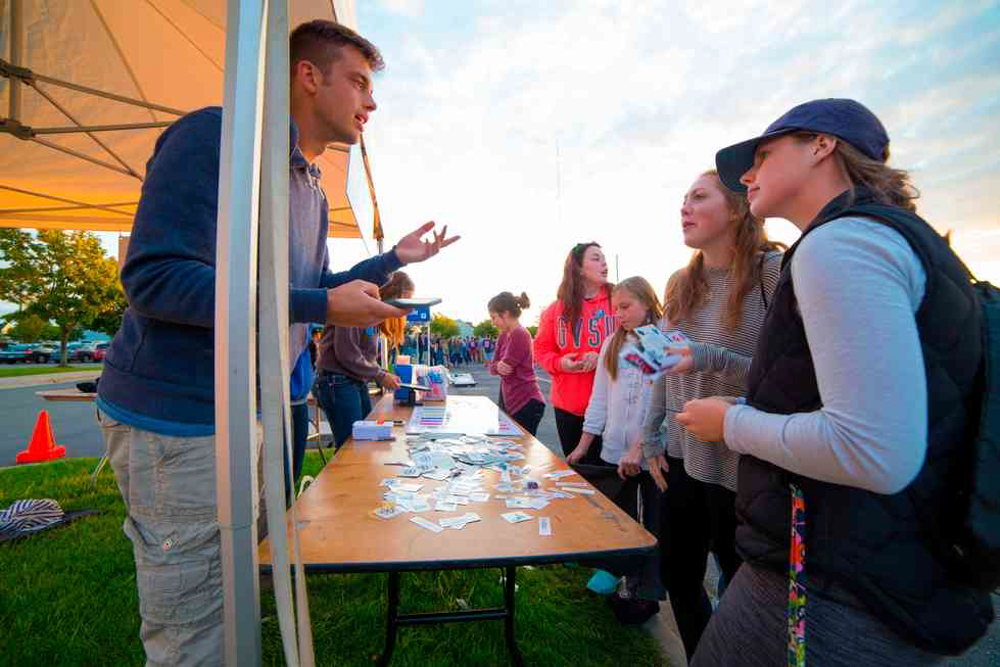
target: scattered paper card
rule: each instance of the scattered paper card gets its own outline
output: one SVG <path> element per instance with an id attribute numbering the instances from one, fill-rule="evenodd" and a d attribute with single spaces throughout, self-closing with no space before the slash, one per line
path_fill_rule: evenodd
<path id="1" fill-rule="evenodd" d="M 530 520 L 532 519 L 532 516 L 527 514 L 523 512 L 511 512 L 502 514 L 500 516 L 510 523 L 517 523 Z"/>
<path id="2" fill-rule="evenodd" d="M 443 528 L 449 528 L 457 530 L 460 530 L 470 523 L 477 522 L 481 520 L 478 514 L 472 513 L 471 512 L 460 516 L 443 519 L 439 520 L 439 525 Z"/>
<path id="3" fill-rule="evenodd" d="M 566 477 L 573 476 L 579 474 L 575 471 L 571 470 L 564 470 L 546 474 L 545 473 L 544 477 L 550 479 L 557 480 Z"/>
<path id="4" fill-rule="evenodd" d="M 539 529 L 539 536 L 551 536 L 552 532 L 551 527 L 550 517 L 539 517 L 538 521 Z"/>
<path id="5" fill-rule="evenodd" d="M 595 491 L 591 489 L 578 487 L 566 487 L 565 490 L 568 491 L 579 494 L 590 495 L 594 495 Z"/>
<path id="6" fill-rule="evenodd" d="M 439 525 L 427 520 L 419 516 L 411 517 L 410 521 L 422 527 L 435 533 L 440 533 L 444 529 Z"/>
<path id="7" fill-rule="evenodd" d="M 420 512 L 430 510 L 430 505 L 426 496 L 422 495 L 415 495 L 410 500 L 410 511 L 415 512 Z"/>

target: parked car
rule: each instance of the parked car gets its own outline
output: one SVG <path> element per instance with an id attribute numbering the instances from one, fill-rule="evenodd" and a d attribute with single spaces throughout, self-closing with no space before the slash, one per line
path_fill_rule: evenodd
<path id="1" fill-rule="evenodd" d="M 85 343 L 74 349 L 68 356 L 71 361 L 76 361 L 86 363 L 94 361 L 102 361 L 109 343 L 107 342 L 100 342 L 98 343 Z"/>
<path id="2" fill-rule="evenodd" d="M 56 357 L 57 351 L 53 348 L 38 344 L 10 344 L 0 351 L 0 362 L 11 364 L 20 362 L 27 363 L 48 363 Z"/>

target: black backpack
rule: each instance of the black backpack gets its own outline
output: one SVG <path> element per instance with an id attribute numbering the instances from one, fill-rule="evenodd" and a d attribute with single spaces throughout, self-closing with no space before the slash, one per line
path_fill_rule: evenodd
<path id="1" fill-rule="evenodd" d="M 938 537 L 943 556 L 949 559 L 954 575 L 971 586 L 989 592 L 1000 587 L 1000 289 L 988 282 L 977 280 L 967 266 L 961 263 L 981 307 L 982 358 L 980 372 L 980 420 L 972 447 L 970 472 L 958 490 L 961 512 L 954 530 Z M 877 220 L 890 223 L 896 216 L 891 206 L 861 206 L 856 209 Z M 946 234 L 943 239 L 950 247 L 950 237 Z"/>
<path id="2" fill-rule="evenodd" d="M 967 495 L 963 529 L 952 547 L 961 573 L 973 585 L 983 590 L 990 591 L 1000 586 L 1000 289 L 985 281 L 976 281 L 970 272 L 970 279 L 979 298 L 982 314 L 983 355 L 982 368 L 982 396 L 980 421 L 977 436 L 974 444 L 971 483 L 962 493 Z"/>

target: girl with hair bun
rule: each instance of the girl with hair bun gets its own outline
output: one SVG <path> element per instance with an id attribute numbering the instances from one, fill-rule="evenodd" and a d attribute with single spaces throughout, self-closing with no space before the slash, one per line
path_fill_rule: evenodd
<path id="1" fill-rule="evenodd" d="M 492 323 L 501 331 L 493 358 L 489 363 L 490 373 L 501 377 L 501 407 L 526 431 L 534 436 L 544 413 L 545 405 L 535 374 L 531 335 L 519 322 L 522 311 L 531 305 L 525 292 L 516 298 L 511 292 L 502 292 L 488 301 L 488 309 Z"/>

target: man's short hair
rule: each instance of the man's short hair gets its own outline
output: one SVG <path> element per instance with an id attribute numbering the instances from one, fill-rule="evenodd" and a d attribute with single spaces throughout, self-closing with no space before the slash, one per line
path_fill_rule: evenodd
<path id="1" fill-rule="evenodd" d="M 331 64 L 340 57 L 341 49 L 345 46 L 352 46 L 358 50 L 368 62 L 373 71 L 378 71 L 384 68 L 384 62 L 380 53 L 375 45 L 351 29 L 332 21 L 319 19 L 299 24 L 290 34 L 290 61 L 293 80 L 297 64 L 304 59 L 318 67 L 325 75 L 329 72 Z"/>

